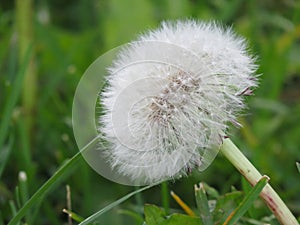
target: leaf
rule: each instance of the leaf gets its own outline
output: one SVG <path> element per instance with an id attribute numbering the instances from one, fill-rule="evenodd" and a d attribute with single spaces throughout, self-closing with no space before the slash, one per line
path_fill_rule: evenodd
<path id="1" fill-rule="evenodd" d="M 125 215 L 127 215 L 134 219 L 135 220 L 137 224 L 142 224 L 144 220 L 144 219 L 141 214 L 138 213 L 130 210 L 125 210 L 121 209 L 123 210 L 118 210 L 118 213 Z"/>
<path id="2" fill-rule="evenodd" d="M 147 224 L 148 225 L 159 225 L 164 224 L 165 220 L 166 220 L 165 218 L 166 216 L 164 211 L 158 207 L 154 205 L 152 205 L 146 204 L 144 208 L 145 219 Z"/>
<path id="3" fill-rule="evenodd" d="M 202 182 L 201 184 L 200 182 L 199 187 L 196 185 L 194 186 L 195 192 L 196 201 L 198 209 L 200 214 L 200 218 L 201 218 L 204 225 L 213 225 L 212 216 L 209 207 L 207 196 Z"/>
<path id="4" fill-rule="evenodd" d="M 239 205 L 235 211 L 228 217 L 223 225 L 234 225 L 245 213 L 253 203 L 259 196 L 261 192 L 265 186 L 268 182 L 269 181 L 269 177 L 265 176 L 263 176 L 258 182 L 246 196 L 243 200 Z"/>
<path id="5" fill-rule="evenodd" d="M 7 161 L 11 152 L 11 151 L 13 144 L 13 139 L 14 139 L 12 135 L 11 137 L 10 135 L 8 144 L 4 146 L 0 152 L 0 179 L 1 177 L 1 176 L 3 172 Z"/>
<path id="6" fill-rule="evenodd" d="M 202 183 L 203 186 L 207 194 L 213 198 L 217 199 L 217 197 L 218 199 L 220 195 L 219 195 L 218 191 L 214 188 L 205 183 Z"/>
<path id="7" fill-rule="evenodd" d="M 32 45 L 30 45 L 27 50 L 24 59 L 23 63 L 22 63 L 20 68 L 14 81 L 11 91 L 8 96 L 3 110 L 2 117 L 0 125 L 0 149 L 2 148 L 5 141 L 5 139 L 9 130 L 9 125 L 10 121 L 14 108 L 17 103 L 18 99 L 19 99 L 25 73 L 25 71 L 29 63 L 30 56 L 32 49 Z"/>
<path id="8" fill-rule="evenodd" d="M 247 194 L 251 191 L 252 187 L 247 180 L 243 177 L 242 178 L 242 190 L 243 190 L 245 194 Z M 257 219 L 258 217 L 257 209 L 255 209 L 252 205 L 248 210 L 247 212 L 249 216 L 250 217 L 254 219 L 254 218 Z"/>
<path id="9" fill-rule="evenodd" d="M 243 193 L 239 191 L 233 191 L 235 192 L 228 193 L 218 198 L 216 206 L 213 212 L 213 216 L 215 224 L 216 224 L 217 221 L 219 225 L 221 221 L 225 221 L 228 216 L 232 210 L 233 211 L 238 205 L 238 202 L 242 201 Z"/>
<path id="10" fill-rule="evenodd" d="M 299 172 L 300 174 L 300 163 L 298 162 L 296 162 L 296 165 Z"/>
<path id="11" fill-rule="evenodd" d="M 89 223 L 94 221 L 100 216 L 106 212 L 110 210 L 136 194 L 148 189 L 152 187 L 157 184 L 153 184 L 153 185 L 146 186 L 137 190 L 134 191 L 113 202 L 95 213 L 90 216 L 80 223 L 79 225 L 84 225 L 89 224 Z"/>
<path id="12" fill-rule="evenodd" d="M 81 222 L 85 219 L 84 218 L 73 212 L 66 209 L 63 209 L 64 214 L 65 213 L 75 221 L 77 222 Z"/>
<path id="13" fill-rule="evenodd" d="M 14 216 L 8 224 L 9 225 L 14 225 L 18 223 L 33 206 L 37 205 L 44 196 L 44 195 L 50 191 L 57 182 L 63 178 L 63 175 L 67 173 L 78 161 L 81 157 L 81 153 L 87 150 L 91 144 L 92 144 L 97 140 L 98 140 L 96 136 L 92 141 L 91 141 L 84 147 L 75 155 L 58 169 L 53 175 L 53 176 L 46 181 L 33 195 L 22 207 Z"/>
<path id="14" fill-rule="evenodd" d="M 202 225 L 201 221 L 199 217 L 192 217 L 187 215 L 175 213 L 169 216 L 166 216 L 165 211 L 154 205 L 152 205 L 146 204 L 144 209 L 146 224 L 149 225 L 198 225 Z"/>

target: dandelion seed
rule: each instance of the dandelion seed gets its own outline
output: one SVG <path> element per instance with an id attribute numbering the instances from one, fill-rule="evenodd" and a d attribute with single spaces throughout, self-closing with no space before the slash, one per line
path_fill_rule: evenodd
<path id="1" fill-rule="evenodd" d="M 103 137 L 111 145 L 105 152 L 113 167 L 121 174 L 127 176 L 134 181 L 149 183 L 182 176 L 193 169 L 204 170 L 211 162 L 217 153 L 223 137 L 230 123 L 238 125 L 236 118 L 244 107 L 243 97 L 252 94 L 251 89 L 256 86 L 256 80 L 254 75 L 256 68 L 253 57 L 248 54 L 244 40 L 236 35 L 229 29 L 225 29 L 214 23 L 206 23 L 190 20 L 185 21 L 163 22 L 160 28 L 149 32 L 141 36 L 127 48 L 120 52 L 109 69 L 108 86 L 101 95 L 101 103 L 104 109 L 104 115 L 100 117 L 100 123 L 99 130 Z"/>

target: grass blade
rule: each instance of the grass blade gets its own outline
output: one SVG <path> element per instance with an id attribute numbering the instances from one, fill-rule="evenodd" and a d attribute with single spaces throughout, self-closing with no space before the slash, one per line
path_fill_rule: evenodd
<path id="1" fill-rule="evenodd" d="M 19 220 L 23 218 L 28 211 L 30 209 L 36 204 L 37 204 L 44 195 L 52 188 L 67 171 L 70 170 L 73 165 L 82 157 L 81 154 L 84 151 L 95 142 L 98 138 L 96 137 L 92 140 L 82 149 L 68 161 L 56 171 L 53 176 L 46 181 L 38 190 L 23 206 L 16 214 L 8 224 L 9 225 L 13 225 L 17 224 Z"/>
<path id="2" fill-rule="evenodd" d="M 242 177 L 241 180 L 242 185 L 242 189 L 246 196 L 253 188 L 244 177 Z M 257 211 L 252 205 L 247 211 L 248 215 L 252 218 L 255 219 L 253 218 L 257 219 L 257 212 L 255 211 Z"/>
<path id="3" fill-rule="evenodd" d="M 28 189 L 27 175 L 25 171 L 20 171 L 18 176 L 19 178 L 19 191 L 21 203 L 21 205 L 23 205 L 27 202 L 29 198 Z M 28 222 L 31 217 L 30 214 L 29 210 L 25 216 L 26 223 L 27 222 Z"/>
<path id="4" fill-rule="evenodd" d="M 0 151 L 0 179 L 1 177 L 3 172 L 6 165 L 6 163 L 8 159 L 11 152 L 12 146 L 13 146 L 13 142 L 14 138 L 11 136 L 10 136 L 8 144 L 2 148 L 2 151 Z M 1 145 L 0 147 L 1 149 Z"/>
<path id="5" fill-rule="evenodd" d="M 195 192 L 196 202 L 198 209 L 200 213 L 200 217 L 202 220 L 203 225 L 213 225 L 213 222 L 211 213 L 209 209 L 208 201 L 206 193 L 202 182 L 201 184 L 200 182 L 199 187 L 196 185 L 194 186 Z"/>
<path id="6" fill-rule="evenodd" d="M 63 209 L 64 214 L 65 213 L 71 218 L 75 221 L 77 222 L 81 222 L 85 219 L 84 218 L 73 212 L 66 209 Z"/>
<path id="7" fill-rule="evenodd" d="M 226 220 L 223 225 L 234 225 L 245 213 L 248 209 L 259 196 L 261 192 L 265 186 L 268 183 L 269 179 L 270 178 L 264 175 L 258 182 L 251 190 L 246 196 L 233 213 L 231 213 L 229 217 Z"/>
<path id="8" fill-rule="evenodd" d="M 134 191 L 126 195 L 112 203 L 108 205 L 102 209 L 95 213 L 90 216 L 80 223 L 79 225 L 86 225 L 94 221 L 100 216 L 106 212 L 110 210 L 116 206 L 120 204 L 136 194 L 148 189 L 156 185 L 157 184 L 153 184 L 153 185 L 146 186 L 137 190 Z"/>
<path id="9" fill-rule="evenodd" d="M 20 191 L 21 203 L 22 205 L 26 203 L 24 202 L 27 202 L 29 198 L 28 192 L 27 175 L 25 171 L 20 171 L 19 174 L 19 183 Z"/>
<path id="10" fill-rule="evenodd" d="M 4 106 L 3 116 L 1 121 L 0 128 L 0 149 L 1 149 L 5 141 L 7 134 L 9 126 L 9 124 L 13 110 L 19 98 L 22 87 L 25 72 L 27 67 L 29 63 L 30 55 L 32 50 L 32 46 L 29 46 L 25 55 L 24 60 L 24 61 L 21 66 L 14 81 L 13 85 L 11 89 L 11 92 L 7 98 L 7 100 Z"/>
<path id="11" fill-rule="evenodd" d="M 12 200 L 10 200 L 9 203 L 10 208 L 13 215 L 16 215 L 17 211 L 17 208 L 14 201 Z M 21 224 L 19 222 L 18 221 L 17 225 Z"/>

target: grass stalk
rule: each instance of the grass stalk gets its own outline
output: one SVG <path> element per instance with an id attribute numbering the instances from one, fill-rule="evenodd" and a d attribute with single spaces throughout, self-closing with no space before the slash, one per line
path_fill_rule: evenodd
<path id="1" fill-rule="evenodd" d="M 25 126 L 25 132 L 27 141 L 32 139 L 31 133 L 32 134 L 34 123 L 34 116 L 36 104 L 37 88 L 37 78 L 35 62 L 34 57 L 34 47 L 30 53 L 30 57 L 28 65 L 26 69 L 23 83 L 22 102 L 22 107 L 23 113 L 22 118 L 22 122 Z M 26 52 L 29 46 L 34 42 L 33 15 L 33 0 L 16 0 L 16 27 L 18 38 L 19 62 L 23 62 Z M 30 153 L 29 149 L 31 149 L 29 145 L 26 149 L 25 147 L 23 153 L 26 159 L 30 158 L 31 153 Z M 28 166 L 30 166 L 26 168 L 30 168 L 31 162 Z"/>
<path id="2" fill-rule="evenodd" d="M 170 203 L 169 192 L 168 183 L 169 182 L 165 181 L 161 184 L 161 193 L 162 205 L 165 210 L 165 211 L 168 216 L 169 213 L 170 205 L 169 201 Z"/>
<path id="3" fill-rule="evenodd" d="M 97 137 L 96 137 L 92 140 L 83 148 L 75 155 L 57 170 L 52 177 L 47 180 L 35 193 L 22 207 L 16 214 L 8 224 L 9 225 L 14 225 L 18 223 L 34 205 L 38 204 L 41 198 L 43 198 L 46 193 L 50 191 L 50 190 L 63 176 L 63 175 L 67 173 L 78 160 L 82 157 L 81 153 L 87 150 L 97 139 Z"/>
<path id="4" fill-rule="evenodd" d="M 10 93 L 4 106 L 4 109 L 2 115 L 2 119 L 0 125 L 0 148 L 2 148 L 5 142 L 9 129 L 9 127 L 14 108 L 18 101 L 20 95 L 22 84 L 24 78 L 25 72 L 29 62 L 29 57 L 31 53 L 32 49 L 32 45 L 28 45 L 25 56 L 20 67 L 13 83 L 13 85 Z"/>

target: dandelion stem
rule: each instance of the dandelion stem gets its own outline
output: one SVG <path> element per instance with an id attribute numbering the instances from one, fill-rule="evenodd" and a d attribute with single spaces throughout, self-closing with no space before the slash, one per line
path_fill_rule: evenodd
<path id="1" fill-rule="evenodd" d="M 232 141 L 228 138 L 224 139 L 224 140 L 220 150 L 225 157 L 232 163 L 247 180 L 253 186 L 260 180 L 262 176 L 259 172 L 245 156 L 241 152 Z M 271 186 L 267 184 L 260 194 L 261 198 L 263 199 L 282 225 L 299 225 L 296 219 L 288 208 L 279 196 Z"/>

